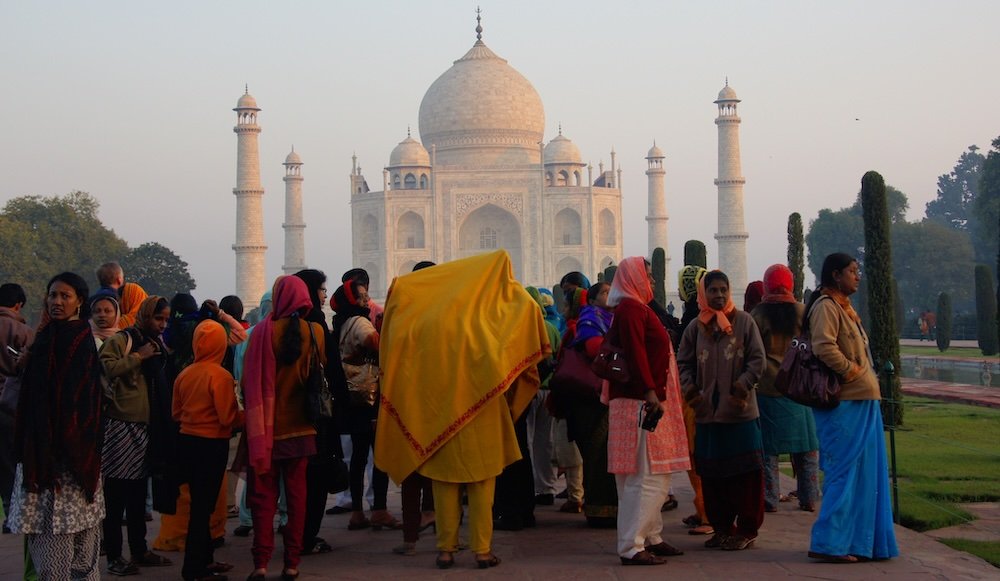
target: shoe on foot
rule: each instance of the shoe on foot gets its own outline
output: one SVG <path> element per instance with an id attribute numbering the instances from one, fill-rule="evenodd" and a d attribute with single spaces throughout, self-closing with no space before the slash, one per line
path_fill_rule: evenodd
<path id="1" fill-rule="evenodd" d="M 554 495 L 550 493 L 545 493 L 543 494 L 537 494 L 535 497 L 535 505 L 540 506 L 550 506 L 554 505 Z"/>
<path id="2" fill-rule="evenodd" d="M 337 515 L 351 513 L 352 509 L 350 507 L 338 506 L 334 506 L 328 509 L 326 509 L 325 514 L 328 515 Z"/>
<path id="3" fill-rule="evenodd" d="M 729 535 L 717 532 L 709 539 L 703 544 L 707 548 L 720 548 L 727 539 L 728 539 Z"/>
<path id="4" fill-rule="evenodd" d="M 485 558 L 481 558 L 481 555 L 477 555 L 475 560 L 478 568 L 481 569 L 485 569 L 495 567 L 499 565 L 501 561 L 497 556 L 491 553 L 485 554 Z"/>
<path id="5" fill-rule="evenodd" d="M 710 525 L 706 524 L 704 525 L 700 525 L 689 530 L 688 533 L 690 535 L 707 535 L 714 534 L 714 528 Z"/>
<path id="6" fill-rule="evenodd" d="M 667 501 L 662 504 L 661 508 L 661 512 L 671 511 L 678 508 L 679 504 L 675 497 L 672 495 L 670 495 Z"/>
<path id="7" fill-rule="evenodd" d="M 620 557 L 622 565 L 629 566 L 643 566 L 662 565 L 668 562 L 664 559 L 657 556 L 646 550 L 636 553 L 632 558 Z"/>
<path id="8" fill-rule="evenodd" d="M 578 502 L 568 500 L 559 507 L 559 512 L 568 513 L 582 513 L 582 504 Z"/>
<path id="9" fill-rule="evenodd" d="M 384 528 L 390 530 L 397 530 L 402 528 L 402 523 L 393 516 L 386 510 L 376 510 L 372 511 L 372 515 L 370 521 L 371 526 L 375 531 L 379 531 Z"/>
<path id="10" fill-rule="evenodd" d="M 568 499 L 568 489 L 564 489 L 563 491 L 555 495 L 554 499 L 564 499 L 562 500 Z"/>
<path id="11" fill-rule="evenodd" d="M 136 565 L 120 557 L 109 562 L 107 571 L 110 575 L 119 576 L 125 576 L 138 575 L 140 571 Z"/>
<path id="12" fill-rule="evenodd" d="M 250 534 L 253 528 L 252 526 L 244 525 L 240 525 L 233 530 L 233 535 L 239 537 L 248 537 Z"/>
<path id="13" fill-rule="evenodd" d="M 133 555 L 132 563 L 138 566 L 168 566 L 172 564 L 171 560 L 160 555 L 156 554 L 151 551 L 146 551 L 143 555 L 137 558 Z"/>
<path id="14" fill-rule="evenodd" d="M 730 536 L 722 542 L 721 547 L 722 550 L 731 551 L 745 550 L 752 546 L 757 537 L 745 537 L 747 536 L 737 534 Z"/>
<path id="15" fill-rule="evenodd" d="M 353 511 L 347 526 L 348 530 L 360 530 L 369 528 L 372 524 L 362 511 Z"/>
<path id="16" fill-rule="evenodd" d="M 657 556 L 661 557 L 680 556 L 684 554 L 684 551 L 662 540 L 660 543 L 652 545 L 646 546 L 645 550 Z"/>

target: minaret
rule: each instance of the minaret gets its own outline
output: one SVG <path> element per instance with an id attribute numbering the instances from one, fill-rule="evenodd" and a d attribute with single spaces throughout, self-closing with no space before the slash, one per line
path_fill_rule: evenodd
<path id="1" fill-rule="evenodd" d="M 741 120 L 737 113 L 737 105 L 740 101 L 726 79 L 726 84 L 714 102 L 718 105 L 719 114 L 715 122 L 718 127 L 718 177 L 714 182 L 718 189 L 718 231 L 715 237 L 718 242 L 719 268 L 729 277 L 731 296 L 741 296 L 748 282 L 746 245 L 749 235 L 745 230 L 744 219 L 743 188 L 745 181 L 742 175 L 739 139 L 739 127 Z"/>
<path id="2" fill-rule="evenodd" d="M 666 272 L 671 272 L 669 268 L 668 233 L 668 223 L 669 217 L 666 209 L 665 194 L 665 171 L 663 167 L 664 154 L 654 142 L 647 155 L 648 168 L 645 173 L 648 177 L 648 214 L 646 218 L 648 225 L 648 256 L 652 256 L 654 249 L 658 247 L 663 248 L 666 255 Z"/>
<path id="3" fill-rule="evenodd" d="M 286 183 L 285 194 L 285 220 L 282 226 L 285 232 L 284 257 L 284 264 L 282 268 L 284 274 L 292 274 L 306 268 L 304 241 L 304 230 L 306 226 L 303 219 L 302 192 L 302 186 L 303 178 L 301 174 L 302 160 L 293 147 L 283 163 L 285 170 L 285 176 L 282 180 Z"/>
<path id="4" fill-rule="evenodd" d="M 236 256 L 236 292 L 247 310 L 257 307 L 265 288 L 265 252 L 267 248 L 264 244 L 262 202 L 264 191 L 260 182 L 258 136 L 261 130 L 257 123 L 257 116 L 260 109 L 247 90 L 233 110 L 237 113 L 237 125 L 233 128 L 238 138 L 237 169 L 237 184 L 233 191 L 237 198 L 236 242 L 233 246 Z"/>

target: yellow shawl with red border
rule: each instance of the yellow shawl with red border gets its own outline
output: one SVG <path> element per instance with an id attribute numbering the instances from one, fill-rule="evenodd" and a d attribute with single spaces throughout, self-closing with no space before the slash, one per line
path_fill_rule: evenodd
<path id="1" fill-rule="evenodd" d="M 519 417 L 536 394 L 539 384 L 536 366 L 551 350 L 541 312 L 534 300 L 514 278 L 509 257 L 503 250 L 434 266 L 395 278 L 386 304 L 380 340 L 381 394 L 374 455 L 376 465 L 398 483 L 416 470 L 427 476 L 449 482 L 477 482 L 496 475 L 508 464 L 520 458 L 513 430 L 513 418 Z"/>

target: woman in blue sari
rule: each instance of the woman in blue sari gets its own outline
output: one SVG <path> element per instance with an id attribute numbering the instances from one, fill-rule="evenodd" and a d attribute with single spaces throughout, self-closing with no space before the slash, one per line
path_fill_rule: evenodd
<path id="1" fill-rule="evenodd" d="M 851 563 L 863 560 L 891 558 L 899 554 L 893 527 L 879 387 L 868 345 L 868 337 L 849 299 L 860 283 L 859 264 L 851 255 L 836 253 L 825 257 L 821 274 L 821 287 L 814 293 L 806 310 L 814 354 L 841 378 L 840 406 L 830 410 L 813 409 L 820 446 L 820 468 L 824 471 L 823 498 L 819 516 L 812 529 L 809 557 L 829 562 Z"/>

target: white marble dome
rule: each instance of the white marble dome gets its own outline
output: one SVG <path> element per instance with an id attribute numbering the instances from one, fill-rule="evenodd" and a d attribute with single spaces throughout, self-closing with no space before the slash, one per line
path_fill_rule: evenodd
<path id="1" fill-rule="evenodd" d="M 646 157 L 647 159 L 660 158 L 664 158 L 664 153 L 654 142 L 653 146 L 649 150 Z"/>
<path id="2" fill-rule="evenodd" d="M 286 157 L 285 162 L 284 160 L 284 165 L 302 164 L 301 158 L 293 149 Z"/>
<path id="3" fill-rule="evenodd" d="M 430 166 L 430 159 L 427 150 L 416 140 L 409 136 L 397 145 L 391 152 L 388 167 L 407 166 Z"/>
<path id="4" fill-rule="evenodd" d="M 735 90 L 727 84 L 723 89 L 719 92 L 718 97 L 716 102 L 721 101 L 739 101 L 736 94 Z"/>
<path id="5" fill-rule="evenodd" d="M 582 157 L 578 147 L 570 140 L 560 133 L 545 146 L 544 151 L 544 164 L 582 164 Z"/>
<path id="6" fill-rule="evenodd" d="M 427 151 L 436 146 L 436 163 L 443 165 L 469 164 L 474 165 L 494 165 L 539 162 L 539 145 L 544 135 L 544 109 L 540 96 L 528 80 L 479 40 L 470 50 L 431 85 L 424 96 L 419 109 L 419 127 L 421 140 Z"/>

